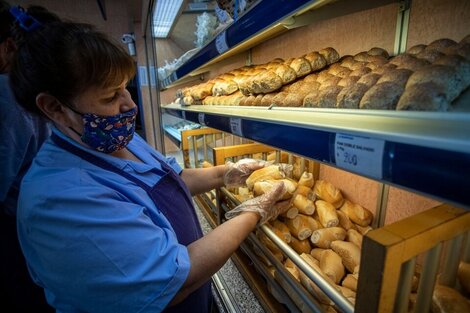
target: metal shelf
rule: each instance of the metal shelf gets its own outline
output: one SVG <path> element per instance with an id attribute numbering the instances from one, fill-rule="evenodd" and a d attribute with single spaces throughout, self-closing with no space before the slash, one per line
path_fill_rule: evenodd
<path id="1" fill-rule="evenodd" d="M 374 111 L 276 107 L 270 108 L 222 106 L 205 106 L 197 105 L 186 107 L 172 104 L 162 107 L 164 111 L 171 115 L 250 139 L 319 161 L 357 174 L 400 187 L 450 203 L 470 209 L 470 200 L 468 196 L 470 171 L 470 114 L 462 112 L 414 112 Z"/>

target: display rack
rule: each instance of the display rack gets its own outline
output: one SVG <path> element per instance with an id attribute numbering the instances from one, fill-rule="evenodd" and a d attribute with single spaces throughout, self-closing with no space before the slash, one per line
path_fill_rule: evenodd
<path id="1" fill-rule="evenodd" d="M 271 0 L 269 1 L 261 1 L 242 16 L 234 23 L 221 32 L 212 40 L 203 47 L 193 56 L 162 81 L 160 81 L 160 89 L 163 90 L 190 81 L 195 77 L 208 71 L 212 65 L 224 59 L 246 50 L 268 39 L 276 36 L 290 29 L 300 27 L 316 21 L 334 16 L 372 8 L 399 1 L 393 0 L 362 1 L 351 3 L 347 1 L 323 0 Z M 326 4 L 330 4 L 327 9 L 321 10 Z"/>
<path id="2" fill-rule="evenodd" d="M 167 113 L 181 118 L 304 156 L 367 177 L 429 196 L 450 203 L 470 209 L 467 177 L 470 177 L 470 115 L 454 112 L 401 112 L 297 108 L 275 107 L 271 108 L 216 106 L 193 106 L 185 107 L 173 104 L 163 107 Z"/>

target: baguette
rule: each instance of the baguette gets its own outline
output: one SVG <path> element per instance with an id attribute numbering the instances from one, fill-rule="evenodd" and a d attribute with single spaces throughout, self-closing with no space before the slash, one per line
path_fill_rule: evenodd
<path id="1" fill-rule="evenodd" d="M 285 191 L 283 195 L 281 196 L 280 200 L 286 200 L 292 198 L 293 195 L 297 187 L 296 182 L 292 180 L 288 179 L 273 179 L 275 180 L 270 179 L 268 180 L 256 181 L 254 184 L 253 188 L 253 192 L 255 196 L 259 196 L 271 190 L 274 185 L 279 182 L 283 182 L 285 187 Z"/>
<path id="2" fill-rule="evenodd" d="M 297 186 L 296 193 L 304 196 L 308 199 L 314 201 L 315 199 L 315 195 L 312 189 L 308 187 L 301 185 L 298 184 Z"/>
<path id="3" fill-rule="evenodd" d="M 310 173 L 305 171 L 306 172 L 303 172 L 298 182 L 298 185 L 305 186 L 312 188 L 314 184 L 313 174 Z"/>
<path id="4" fill-rule="evenodd" d="M 287 258 L 283 265 L 284 265 L 285 269 L 300 283 L 299 270 L 297 266 L 288 258 Z"/>
<path id="5" fill-rule="evenodd" d="M 324 304 L 333 305 L 334 303 L 329 297 L 325 295 L 317 285 L 312 281 L 308 277 L 303 271 L 299 271 L 301 284 L 307 289 L 308 293 L 309 292 L 317 299 Z M 317 261 L 309 254 L 304 253 L 300 255 L 303 260 L 314 270 L 320 274 L 325 280 L 332 285 L 335 283 L 327 276 L 323 274 L 321 270 Z"/>
<path id="6" fill-rule="evenodd" d="M 356 274 L 347 274 L 345 278 L 344 278 L 342 282 L 342 286 L 350 289 L 354 291 L 357 291 L 358 278 Z"/>
<path id="7" fill-rule="evenodd" d="M 278 220 L 274 220 L 272 223 L 273 229 L 277 229 L 275 230 L 279 231 L 279 238 L 280 236 L 282 240 L 287 243 L 290 243 L 291 241 L 292 236 L 287 225 L 284 223 Z"/>
<path id="8" fill-rule="evenodd" d="M 360 248 L 362 247 L 363 235 L 361 234 L 357 231 L 353 229 L 349 229 L 347 232 L 347 241 L 352 243 L 359 247 Z"/>
<path id="9" fill-rule="evenodd" d="M 254 184 L 255 182 L 265 180 L 273 180 L 285 178 L 285 174 L 283 173 L 278 165 L 272 165 L 259 169 L 255 171 L 247 178 L 246 183 L 247 187 L 251 190 L 253 190 Z"/>
<path id="10" fill-rule="evenodd" d="M 298 214 L 298 209 L 296 207 L 292 205 L 285 211 L 280 214 L 280 216 L 289 219 L 294 219 Z"/>
<path id="11" fill-rule="evenodd" d="M 321 200 L 317 200 L 315 203 L 320 223 L 325 227 L 334 227 L 338 225 L 339 223 L 338 215 L 337 215 L 335 207 L 331 204 L 325 201 Z"/>
<path id="12" fill-rule="evenodd" d="M 323 254 L 323 252 L 327 251 L 327 249 L 319 248 L 314 248 L 310 251 L 310 255 L 311 255 L 317 260 L 320 262 L 322 254 Z"/>
<path id="13" fill-rule="evenodd" d="M 350 229 L 355 229 L 354 223 L 353 223 L 345 213 L 340 210 L 338 210 L 336 211 L 338 218 L 339 222 L 339 226 L 340 226 L 346 230 L 348 231 Z"/>
<path id="14" fill-rule="evenodd" d="M 373 228 L 369 226 L 364 226 L 366 227 L 360 226 L 362 225 L 355 224 L 355 228 L 356 228 L 358 232 L 364 236 L 365 235 L 370 231 L 374 229 Z"/>
<path id="15" fill-rule="evenodd" d="M 256 233 L 256 235 L 262 244 L 264 244 L 274 255 L 278 254 L 277 255 L 281 254 L 282 256 L 282 251 L 278 248 L 279 247 L 270 240 L 265 234 L 265 233 L 259 230 Z"/>
<path id="16" fill-rule="evenodd" d="M 320 267 L 324 274 L 337 284 L 339 283 L 345 274 L 345 270 L 341 258 L 337 253 L 330 249 L 326 249 L 326 250 L 322 252 L 320 260 Z"/>
<path id="17" fill-rule="evenodd" d="M 320 248 L 329 249 L 332 244 L 332 242 L 344 240 L 346 236 L 346 232 L 343 228 L 339 227 L 331 227 L 329 228 L 325 228 L 319 229 L 313 232 L 310 239 L 315 246 Z M 334 251 L 337 252 L 339 251 Z"/>
<path id="18" fill-rule="evenodd" d="M 354 273 L 359 267 L 360 263 L 360 259 L 361 253 L 359 248 L 354 244 L 350 242 L 346 242 L 341 240 L 336 240 L 331 243 L 331 247 L 342 259 L 343 264 L 349 272 Z"/>

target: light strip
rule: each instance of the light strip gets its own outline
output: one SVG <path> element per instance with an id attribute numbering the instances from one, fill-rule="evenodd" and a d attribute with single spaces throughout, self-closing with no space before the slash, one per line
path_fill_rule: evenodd
<path id="1" fill-rule="evenodd" d="M 176 17 L 183 3 L 183 0 L 158 0 L 154 9 L 153 16 L 153 36 L 156 38 L 167 38 L 172 27 L 175 22 Z"/>

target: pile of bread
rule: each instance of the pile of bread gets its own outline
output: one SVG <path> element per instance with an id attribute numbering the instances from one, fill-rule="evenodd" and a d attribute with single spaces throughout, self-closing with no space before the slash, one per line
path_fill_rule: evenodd
<path id="1" fill-rule="evenodd" d="M 293 168 L 282 164 L 274 164 L 256 171 L 246 180 L 247 188 L 239 188 L 237 196 L 241 202 L 249 198 L 258 196 L 268 191 L 277 181 L 283 181 L 286 187 L 286 191 L 281 200 L 290 199 L 290 206 L 274 220 L 269 222 L 268 227 L 282 240 L 294 250 L 315 270 L 353 304 L 355 303 L 360 263 L 363 236 L 372 229 L 370 225 L 373 219 L 373 214 L 368 209 L 350 201 L 343 196 L 340 190 L 332 184 L 324 180 L 314 181 L 313 175 L 305 171 L 300 174 L 300 159 L 296 159 Z M 332 300 L 322 292 L 316 284 L 312 281 L 261 231 L 257 231 L 256 236 L 278 260 L 283 263 L 286 270 L 310 293 L 323 305 L 326 312 L 336 312 L 336 307 Z M 433 304 L 433 312 L 459 312 L 460 308 L 470 307 L 469 302 L 455 289 L 442 286 L 437 286 L 434 293 Z M 466 288 L 470 288 L 470 264 L 462 263 L 459 270 L 458 276 Z M 414 306 L 419 279 L 419 274 L 415 274 L 412 283 L 412 293 L 410 297 L 410 308 Z M 276 273 L 268 259 L 253 245 L 254 251 L 270 269 L 276 278 Z M 441 309 L 450 306 L 456 309 Z"/>
<path id="2" fill-rule="evenodd" d="M 449 39 L 438 39 L 427 45 L 420 44 L 412 47 L 405 52 L 391 58 L 385 49 L 375 47 L 352 56 L 346 55 L 341 57 L 336 50 L 330 47 L 287 60 L 275 59 L 265 64 L 242 67 L 221 75 L 207 82 L 177 91 L 177 102 L 184 105 L 201 104 L 209 105 L 282 106 L 329 108 L 448 111 L 452 103 L 470 84 L 470 34 L 459 42 Z"/>

